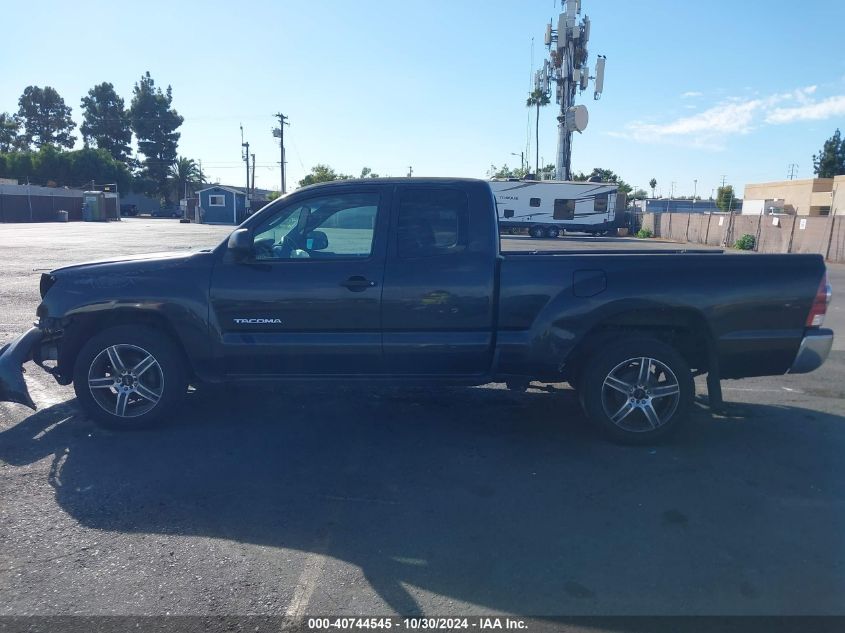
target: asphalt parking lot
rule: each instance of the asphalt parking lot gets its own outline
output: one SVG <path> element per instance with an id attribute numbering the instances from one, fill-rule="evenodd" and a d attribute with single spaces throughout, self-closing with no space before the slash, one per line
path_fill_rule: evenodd
<path id="1" fill-rule="evenodd" d="M 731 412 L 721 417 L 698 405 L 690 424 L 667 446 L 631 448 L 607 444 L 590 431 L 568 386 L 534 384 L 526 394 L 507 391 L 501 384 L 463 390 L 320 385 L 193 392 L 177 420 L 157 431 L 125 433 L 101 431 L 78 411 L 72 392 L 33 367 L 27 379 L 40 411 L 0 403 L 0 614 L 214 614 L 333 615 L 514 613 L 536 615 L 772 615 L 845 614 L 845 337 L 840 337 L 828 365 L 815 374 L 725 382 Z M 39 273 L 61 265 L 119 254 L 213 246 L 225 236 L 227 228 L 179 224 L 172 220 L 131 219 L 120 223 L 0 225 L 0 345 L 30 326 L 37 305 Z M 845 333 L 845 266 L 830 266 L 835 296 L 826 324 Z M 553 241 L 554 248 L 626 248 L 645 244 L 635 239 L 573 237 Z M 502 248 L 532 250 L 552 245 L 520 237 L 505 237 Z M 678 245 L 648 241 L 650 248 L 674 248 Z"/>

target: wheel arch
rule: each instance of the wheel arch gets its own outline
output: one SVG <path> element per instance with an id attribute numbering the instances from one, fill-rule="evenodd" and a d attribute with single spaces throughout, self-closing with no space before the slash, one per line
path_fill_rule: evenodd
<path id="1" fill-rule="evenodd" d="M 185 346 L 175 327 L 166 317 L 159 312 L 150 309 L 122 307 L 95 312 L 82 312 L 71 316 L 62 338 L 58 362 L 58 376 L 60 384 L 69 384 L 73 374 L 73 368 L 79 353 L 85 343 L 98 333 L 114 327 L 129 325 L 144 326 L 155 330 L 170 339 L 181 358 L 187 371 L 193 376 L 195 371 Z"/>
<path id="2" fill-rule="evenodd" d="M 587 331 L 573 350 L 567 363 L 568 375 L 578 375 L 591 354 L 614 339 L 641 336 L 655 338 L 669 345 L 678 351 L 692 369 L 702 372 L 709 371 L 713 336 L 706 319 L 699 311 L 687 308 L 653 307 L 637 307 L 615 313 L 604 318 Z"/>

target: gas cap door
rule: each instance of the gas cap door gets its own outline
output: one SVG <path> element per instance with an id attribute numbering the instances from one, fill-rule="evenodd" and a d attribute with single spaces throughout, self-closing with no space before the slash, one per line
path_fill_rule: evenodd
<path id="1" fill-rule="evenodd" d="M 587 298 L 595 296 L 605 291 L 607 287 L 606 274 L 604 270 L 577 270 L 573 272 L 573 294 L 577 297 Z"/>

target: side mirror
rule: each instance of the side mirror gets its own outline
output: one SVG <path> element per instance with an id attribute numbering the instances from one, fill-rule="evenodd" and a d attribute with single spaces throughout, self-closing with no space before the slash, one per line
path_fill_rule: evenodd
<path id="1" fill-rule="evenodd" d="M 253 238 L 248 229 L 242 228 L 234 231 L 230 236 L 228 240 L 227 247 L 230 252 L 239 259 L 243 259 L 253 254 L 254 245 Z"/>

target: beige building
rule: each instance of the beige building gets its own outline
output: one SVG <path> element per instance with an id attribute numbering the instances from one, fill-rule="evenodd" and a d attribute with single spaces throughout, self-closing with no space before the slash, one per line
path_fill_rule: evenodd
<path id="1" fill-rule="evenodd" d="M 800 180 L 791 180 L 745 185 L 743 213 L 760 213 L 760 209 L 777 209 L 781 212 L 793 215 L 810 216 L 825 216 L 830 214 L 832 207 L 837 215 L 845 213 L 845 176 L 838 176 L 834 178 L 823 178 Z"/>

